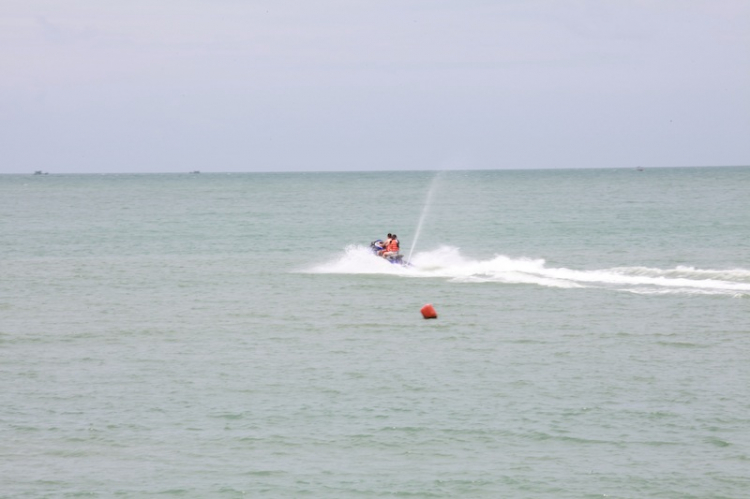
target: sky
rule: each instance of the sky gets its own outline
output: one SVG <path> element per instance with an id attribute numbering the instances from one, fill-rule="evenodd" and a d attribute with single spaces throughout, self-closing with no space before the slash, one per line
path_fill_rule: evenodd
<path id="1" fill-rule="evenodd" d="M 61 173 L 318 171 L 579 168 L 750 165 L 750 0 L 377 0 L 244 0 L 3 0 L 0 4 L 0 173 Z"/>

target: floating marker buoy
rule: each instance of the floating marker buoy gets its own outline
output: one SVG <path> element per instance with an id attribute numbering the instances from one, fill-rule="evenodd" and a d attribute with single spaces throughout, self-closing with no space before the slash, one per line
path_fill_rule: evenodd
<path id="1" fill-rule="evenodd" d="M 420 311 L 425 319 L 436 319 L 437 317 L 437 313 L 432 305 L 433 304 L 427 304 L 422 307 Z"/>

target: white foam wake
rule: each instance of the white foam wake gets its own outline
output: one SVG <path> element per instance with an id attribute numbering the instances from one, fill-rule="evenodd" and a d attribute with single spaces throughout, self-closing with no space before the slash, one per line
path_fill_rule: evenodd
<path id="1" fill-rule="evenodd" d="M 310 269 L 310 273 L 368 274 L 389 274 L 421 278 L 443 278 L 458 282 L 491 282 L 515 284 L 532 284 L 549 287 L 568 288 L 601 288 L 645 294 L 715 294 L 735 296 L 750 296 L 750 270 L 743 269 L 723 270 L 710 270 L 679 266 L 672 269 L 664 269 L 644 267 L 620 267 L 596 270 L 577 270 L 565 268 L 547 267 L 544 259 L 511 258 L 500 254 L 488 260 L 473 260 L 462 256 L 456 247 L 442 247 L 436 250 L 415 254 L 409 268 L 393 265 L 373 255 L 367 247 L 353 245 L 346 248 L 343 255 Z"/>
<path id="2" fill-rule="evenodd" d="M 307 272 L 312 273 L 349 274 L 397 274 L 402 273 L 406 268 L 401 266 L 392 264 L 384 259 L 374 255 L 368 247 L 356 245 L 350 245 L 345 248 L 344 254 L 339 256 L 332 260 L 314 267 Z"/>

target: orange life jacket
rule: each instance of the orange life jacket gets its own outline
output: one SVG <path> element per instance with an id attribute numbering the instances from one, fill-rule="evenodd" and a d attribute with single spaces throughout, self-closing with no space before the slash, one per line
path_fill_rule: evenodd
<path id="1" fill-rule="evenodd" d="M 386 249 L 387 252 L 396 252 L 396 254 L 399 250 L 399 244 L 397 239 L 392 239 L 388 245 Z"/>

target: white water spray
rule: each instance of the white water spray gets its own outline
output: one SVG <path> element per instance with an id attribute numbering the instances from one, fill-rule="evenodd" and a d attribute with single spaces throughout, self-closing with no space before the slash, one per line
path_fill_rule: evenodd
<path id="1" fill-rule="evenodd" d="M 418 241 L 423 223 L 427 213 L 431 205 L 431 201 L 436 187 L 438 178 L 441 176 L 442 172 L 438 172 L 433 178 L 429 187 L 425 202 L 417 227 L 415 234 L 407 260 L 407 261 L 411 261 L 413 253 Z"/>
<path id="2" fill-rule="evenodd" d="M 640 266 L 580 270 L 563 267 L 549 267 L 543 259 L 515 258 L 498 254 L 489 259 L 476 260 L 462 256 L 458 248 L 445 246 L 429 251 L 417 253 L 412 267 L 393 265 L 383 259 L 373 258 L 369 246 L 348 246 L 343 255 L 306 271 L 312 273 L 337 274 L 368 274 L 395 275 L 411 278 L 444 278 L 447 282 L 513 284 L 537 285 L 550 288 L 567 289 L 588 288 L 648 295 L 712 295 L 742 298 L 750 298 L 750 269 L 698 269 L 691 267 L 655 268 Z"/>

